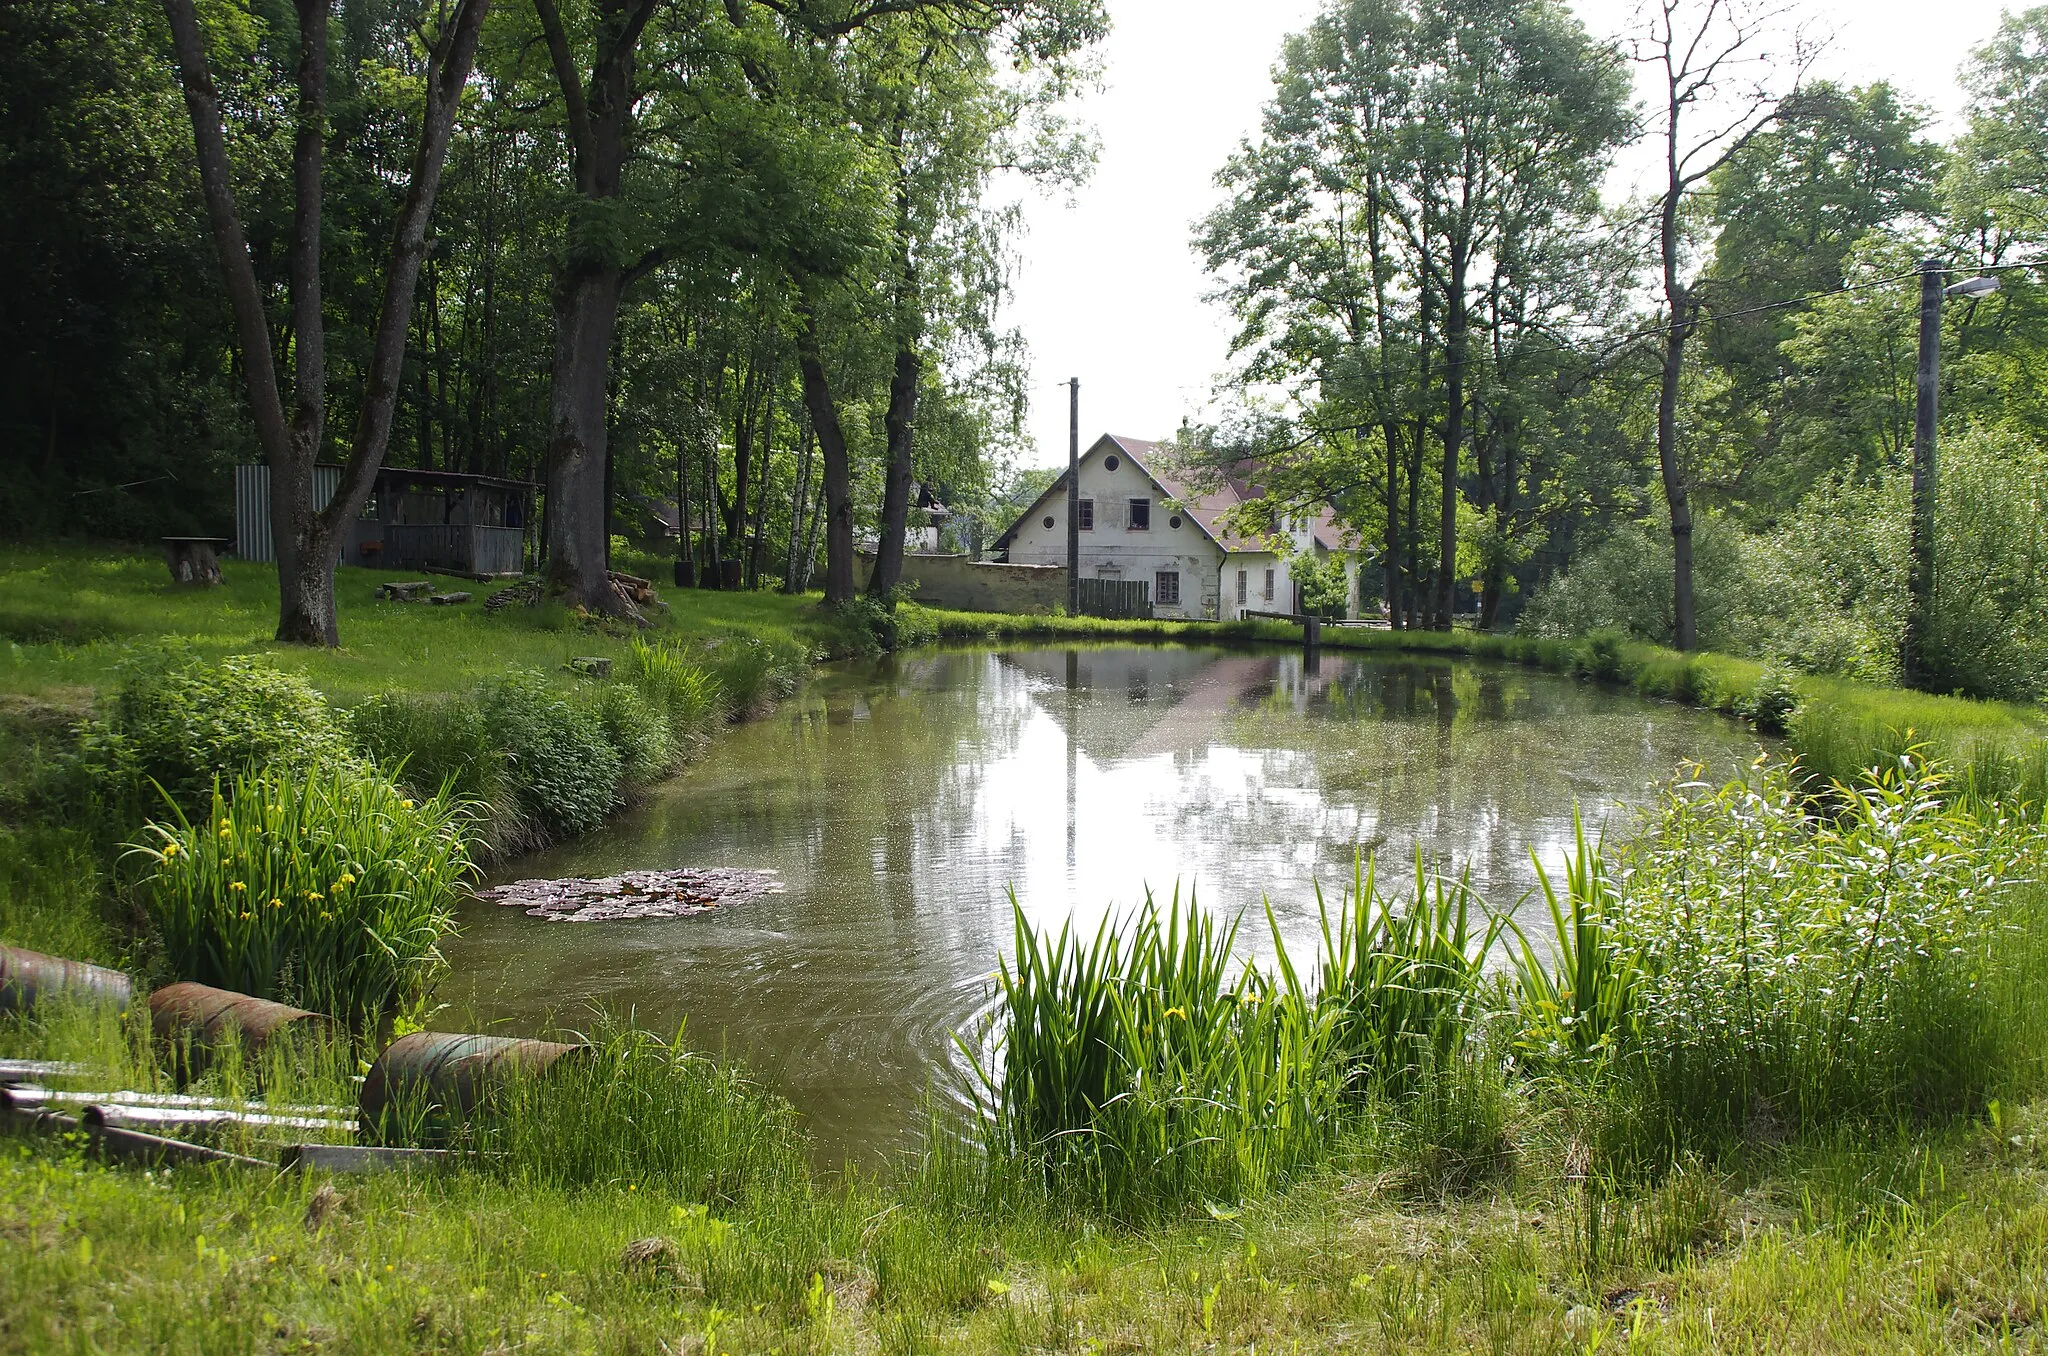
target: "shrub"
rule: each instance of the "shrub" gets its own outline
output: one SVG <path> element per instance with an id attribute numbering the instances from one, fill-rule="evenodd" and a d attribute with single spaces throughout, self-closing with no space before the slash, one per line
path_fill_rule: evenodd
<path id="1" fill-rule="evenodd" d="M 595 828 L 618 802 L 622 768 L 619 752 L 608 740 L 597 716 L 569 702 L 538 672 L 524 672 L 489 680 L 479 688 L 477 702 L 489 740 L 504 756 L 509 790 L 523 820 L 551 834 L 572 835 Z"/>
<path id="2" fill-rule="evenodd" d="M 1818 819 L 1788 767 L 1771 766 L 1756 785 L 1674 791 L 1635 848 L 1613 954 L 1641 956 L 1640 974 L 1620 1030 L 1618 1073 L 1634 1082 L 1674 1137 L 1710 1136 L 1772 1125 L 1794 1130 L 1843 1122 L 1883 1121 L 1905 1114 L 1946 1116 L 1980 1108 L 2037 1058 L 2040 1021 L 2017 996 L 2041 950 L 2043 922 L 2033 883 L 2048 843 L 2040 826 L 1942 798 L 1943 780 L 1912 752 L 1855 785 L 1836 784 L 1839 818 Z"/>
<path id="3" fill-rule="evenodd" d="M 445 788 L 458 798 L 486 805 L 494 819 L 517 808 L 512 802 L 504 754 L 493 739 L 481 708 L 474 700 L 462 697 L 425 697 L 406 694 L 384 694 L 365 701 L 347 713 L 346 719 L 354 745 L 416 796 L 431 796 Z"/>
<path id="4" fill-rule="evenodd" d="M 671 738 L 669 722 L 634 686 L 607 681 L 590 694 L 587 704 L 605 740 L 618 757 L 622 778 L 637 785 L 656 779 L 672 767 L 676 758 L 676 744 Z"/>
<path id="5" fill-rule="evenodd" d="M 443 962 L 437 944 L 453 922 L 453 905 L 470 871 L 463 808 L 446 797 L 412 800 L 386 779 L 342 762 L 302 771 L 279 764 L 235 778 L 228 793 L 214 786 L 208 818 L 195 825 L 178 812 L 171 823 L 151 822 L 130 854 L 147 864 L 140 891 L 177 977 L 328 1012 L 364 1029 L 418 1010 Z"/>
<path id="6" fill-rule="evenodd" d="M 701 661 L 717 681 L 726 698 L 728 713 L 738 718 L 757 710 L 768 702 L 791 693 L 809 661 L 809 654 L 793 640 L 769 639 L 746 633 L 735 632 L 711 638 L 705 645 Z"/>
<path id="7" fill-rule="evenodd" d="M 143 813 L 156 798 L 148 791 L 152 781 L 188 812 L 203 810 L 215 779 L 274 764 L 301 768 L 347 758 L 345 734 L 321 696 L 299 676 L 279 671 L 255 659 L 237 656 L 213 665 L 172 649 L 147 654 L 127 665 L 110 711 L 85 729 L 77 757 L 87 796 L 113 817 Z"/>
<path id="8" fill-rule="evenodd" d="M 1800 706 L 1801 698 L 1794 676 L 1783 668 L 1769 670 L 1743 695 L 1734 704 L 1735 713 L 1751 722 L 1759 732 L 1781 736 L 1787 733 Z"/>
<path id="9" fill-rule="evenodd" d="M 1627 637 L 1619 630 L 1610 629 L 1591 632 L 1574 648 L 1571 661 L 1573 675 L 1583 681 L 1621 682 L 1626 675 L 1623 652 Z"/>

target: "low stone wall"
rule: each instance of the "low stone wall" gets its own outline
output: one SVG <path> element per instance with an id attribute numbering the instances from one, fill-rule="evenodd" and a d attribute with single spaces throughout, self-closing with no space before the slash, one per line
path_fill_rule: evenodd
<path id="1" fill-rule="evenodd" d="M 1068 596 L 1067 572 L 1063 566 L 1010 564 L 974 561 L 963 555 L 913 554 L 905 556 L 903 579 L 912 589 L 911 600 L 928 606 L 963 611 L 1046 614 L 1065 604 Z M 859 585 L 864 588 L 874 562 L 872 554 L 860 553 L 857 571 Z"/>

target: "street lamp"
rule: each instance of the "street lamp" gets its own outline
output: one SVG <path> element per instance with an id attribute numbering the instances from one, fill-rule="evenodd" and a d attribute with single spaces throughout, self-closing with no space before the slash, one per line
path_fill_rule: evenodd
<path id="1" fill-rule="evenodd" d="M 1940 307 L 1945 298 L 1979 299 L 1999 290 L 1999 279 L 1984 275 L 1943 286 L 1949 271 L 1941 259 L 1929 257 L 1920 263 L 1921 297 L 1909 540 L 1910 574 L 1907 616 L 1901 656 L 1902 678 L 1907 687 L 1920 687 L 1927 676 L 1924 658 L 1927 627 L 1931 617 L 1934 586 L 1934 550 L 1937 455 L 1936 444 L 1940 347 Z"/>

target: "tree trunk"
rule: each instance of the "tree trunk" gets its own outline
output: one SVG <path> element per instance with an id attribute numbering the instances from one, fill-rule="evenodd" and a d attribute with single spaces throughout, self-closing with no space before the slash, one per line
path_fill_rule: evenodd
<path id="1" fill-rule="evenodd" d="M 869 596 L 886 601 L 902 579 L 912 467 L 915 409 L 922 364 L 913 343 L 905 340 L 896 352 L 885 423 L 889 460 L 875 566 L 868 587 Z"/>
<path id="2" fill-rule="evenodd" d="M 1408 629 L 1417 629 L 1425 624 L 1426 601 L 1425 596 L 1426 578 L 1422 563 L 1419 520 L 1419 501 L 1427 433 L 1426 397 L 1430 381 L 1430 336 L 1434 294 L 1424 282 L 1419 300 L 1417 389 L 1421 396 L 1417 405 L 1409 450 L 1406 514 L 1407 559 L 1409 576 L 1405 592 L 1406 624 Z"/>
<path id="3" fill-rule="evenodd" d="M 1670 526 L 1674 550 L 1673 644 L 1678 650 L 1689 651 L 1697 647 L 1694 583 L 1693 524 L 1687 484 L 1677 456 L 1676 415 L 1686 326 L 1674 323 L 1666 335 L 1658 412 L 1658 448 L 1660 469 L 1670 514 Z"/>
<path id="4" fill-rule="evenodd" d="M 824 605 L 837 608 L 852 602 L 855 592 L 853 513 L 849 457 L 842 426 L 825 371 L 815 305 L 807 290 L 800 301 L 801 325 L 798 337 L 801 378 L 806 404 L 823 456 L 822 490 L 825 502 L 827 567 L 824 594 Z"/>
<path id="5" fill-rule="evenodd" d="M 311 502 L 313 468 L 323 440 L 325 396 L 324 333 L 320 288 L 320 231 L 328 0 L 298 0 L 301 46 L 298 125 L 294 145 L 295 208 L 291 268 L 295 380 L 293 417 L 286 424 L 265 308 L 235 204 L 216 88 L 208 72 L 193 0 L 165 0 L 181 82 L 194 129 L 203 195 L 235 322 L 257 435 L 271 466 L 270 499 L 280 598 L 278 639 L 291 642 L 339 645 L 333 590 L 340 541 L 366 504 L 388 443 L 407 331 L 426 235 L 462 90 L 468 79 L 489 0 L 463 0 L 429 48 L 426 110 L 406 196 L 396 222 L 365 389 L 350 457 L 330 504 L 316 513 Z"/>
<path id="6" fill-rule="evenodd" d="M 888 459 L 875 562 L 868 586 L 869 597 L 887 602 L 901 580 L 912 468 L 915 409 L 922 364 L 916 348 L 921 330 L 917 273 L 913 258 L 911 191 L 904 151 L 909 109 L 907 103 L 898 107 L 891 138 L 897 165 L 895 237 L 897 282 L 894 300 L 896 349 L 885 419 L 885 437 Z"/>
<path id="7" fill-rule="evenodd" d="M 1680 238 L 1679 203 L 1682 186 L 1674 165 L 1660 220 L 1662 263 L 1669 322 L 1665 337 L 1658 409 L 1657 442 L 1660 471 L 1668 505 L 1674 554 L 1673 645 L 1683 652 L 1697 647 L 1693 566 L 1693 523 L 1686 480 L 1678 455 L 1676 420 L 1684 346 L 1692 324 L 1692 302 L 1678 275 Z M 1676 141 L 1676 114 L 1674 110 L 1671 143 Z"/>
<path id="8" fill-rule="evenodd" d="M 790 594 L 801 593 L 803 580 L 799 576 L 800 550 L 805 549 L 806 511 L 811 491 L 813 440 L 807 421 L 801 436 L 796 482 L 793 494 L 783 592 Z"/>
<path id="9" fill-rule="evenodd" d="M 772 485 L 772 453 L 775 416 L 775 397 L 779 382 L 779 364 L 771 363 L 761 430 L 761 444 L 751 537 L 747 550 L 745 572 L 745 587 L 749 591 L 758 590 L 769 495 Z"/>
<path id="10" fill-rule="evenodd" d="M 606 577 L 607 540 L 608 373 L 620 299 L 628 282 L 655 266 L 656 253 L 629 267 L 617 255 L 610 228 L 616 214 L 602 209 L 582 213 L 572 207 L 570 234 L 554 279 L 553 300 L 557 330 L 551 377 L 547 591 L 594 611 L 617 616 L 638 616 Z M 634 108 L 635 51 L 658 0 L 598 0 L 594 6 L 598 44 L 588 81 L 583 80 L 555 0 L 534 1 L 565 110 L 578 206 L 608 205 L 619 198 Z"/>
<path id="11" fill-rule="evenodd" d="M 550 512 L 547 572 L 547 591 L 596 612 L 622 616 L 628 608 L 606 578 L 605 501 L 607 445 L 607 366 L 619 301 L 620 275 L 616 269 L 599 268 L 569 275 L 557 284 L 554 300 L 556 339 L 552 372 L 550 412 L 552 430 L 547 481 Z"/>
<path id="12" fill-rule="evenodd" d="M 1469 332 L 1465 296 L 1468 260 L 1462 242 L 1454 246 L 1446 298 L 1446 394 L 1438 561 L 1433 626 L 1439 630 L 1449 630 L 1452 625 L 1456 571 L 1458 480 L 1464 428 L 1464 384 Z"/>

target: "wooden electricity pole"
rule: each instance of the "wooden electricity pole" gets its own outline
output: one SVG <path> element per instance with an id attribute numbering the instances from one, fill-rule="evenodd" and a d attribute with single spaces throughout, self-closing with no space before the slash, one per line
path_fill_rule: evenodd
<path id="1" fill-rule="evenodd" d="M 1069 380 L 1070 394 L 1070 451 L 1067 484 L 1067 566 L 1069 574 L 1069 615 L 1080 615 L 1079 565 L 1080 557 L 1079 490 L 1078 480 L 1079 438 L 1078 377 Z"/>
<path id="2" fill-rule="evenodd" d="M 1924 656 L 1934 585 L 1934 528 L 1937 475 L 1936 447 L 1941 319 L 1945 272 L 1942 260 L 1930 257 L 1920 264 L 1920 300 L 1916 394 L 1909 527 L 1909 594 L 1901 657 L 1902 681 L 1906 687 L 1918 688 L 1926 679 Z"/>

